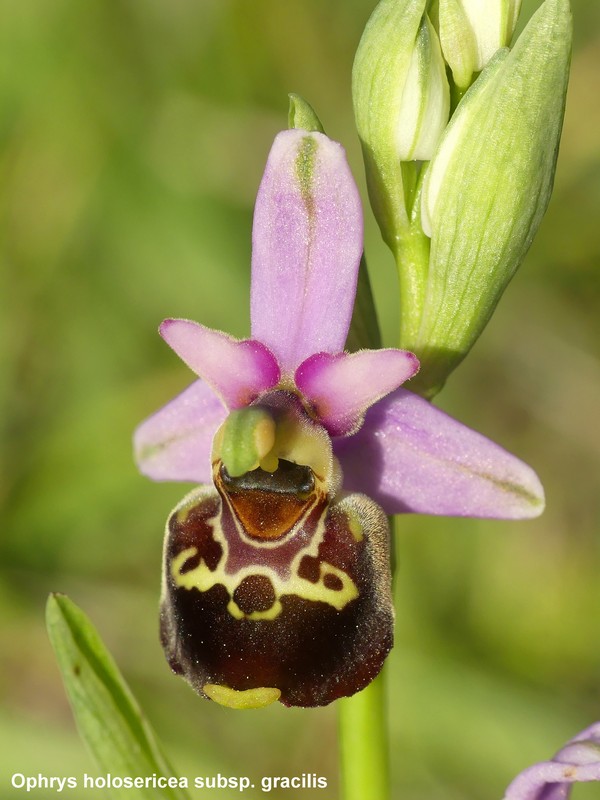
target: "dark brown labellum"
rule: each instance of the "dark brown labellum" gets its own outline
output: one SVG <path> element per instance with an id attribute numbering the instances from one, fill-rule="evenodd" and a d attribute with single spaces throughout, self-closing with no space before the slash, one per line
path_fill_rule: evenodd
<path id="1" fill-rule="evenodd" d="M 273 474 L 258 469 L 233 479 L 219 463 L 215 471 L 216 490 L 201 487 L 186 497 L 169 518 L 165 539 L 163 595 L 161 605 L 161 638 L 168 661 L 199 693 L 230 705 L 246 705 L 243 692 L 251 696 L 248 703 L 260 705 L 278 698 L 286 705 L 319 706 L 361 690 L 378 674 L 392 645 L 393 631 L 387 520 L 382 510 L 365 495 L 352 494 L 332 503 L 309 468 L 283 461 Z"/>

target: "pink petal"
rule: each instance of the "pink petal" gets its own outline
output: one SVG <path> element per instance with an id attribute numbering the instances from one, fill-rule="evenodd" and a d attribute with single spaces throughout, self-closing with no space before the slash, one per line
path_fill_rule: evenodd
<path id="1" fill-rule="evenodd" d="M 223 333 L 205 327 L 195 322 L 181 319 L 167 319 L 160 325 L 160 334 L 190 368 L 206 381 L 229 408 L 233 409 L 246 406 L 264 391 L 271 388 L 278 383 L 280 375 L 279 367 L 271 352 L 260 342 L 249 340 L 240 341 Z"/>
<path id="2" fill-rule="evenodd" d="M 347 435 L 358 429 L 368 408 L 414 375 L 419 369 L 418 359 L 411 353 L 401 350 L 384 349 L 380 350 L 366 350 L 351 354 L 330 355 L 326 353 L 319 353 L 306 359 L 295 372 L 295 383 L 306 398 L 311 402 L 318 417 L 332 436 Z"/>
<path id="3" fill-rule="evenodd" d="M 266 344 L 276 356 L 284 373 L 291 376 L 296 367 L 311 354 L 318 352 L 336 353 L 343 350 L 353 309 L 358 269 L 362 248 L 362 213 L 359 195 L 341 146 L 322 134 L 290 129 L 279 134 L 274 141 L 257 197 L 254 215 L 251 300 L 252 336 Z"/>
<path id="4" fill-rule="evenodd" d="M 198 379 L 174 399 L 139 425 L 134 434 L 134 449 L 136 461 L 141 472 L 152 479 L 159 481 L 191 481 L 199 483 L 208 483 L 212 482 L 211 467 L 211 452 L 213 436 L 227 415 L 227 410 L 209 386 Z"/>
<path id="5" fill-rule="evenodd" d="M 543 488 L 533 470 L 518 459 L 480 434 L 461 424 L 422 398 L 403 389 L 399 389 L 369 409 L 362 427 L 354 436 L 336 439 L 333 449 L 339 459 L 344 473 L 344 489 L 363 492 L 379 503 L 388 514 L 411 512 L 455 516 L 514 519 L 539 516 L 544 506 Z"/>

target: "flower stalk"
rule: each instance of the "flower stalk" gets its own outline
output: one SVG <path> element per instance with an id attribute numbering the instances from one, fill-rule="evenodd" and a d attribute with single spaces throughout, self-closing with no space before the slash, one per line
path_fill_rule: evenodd
<path id="1" fill-rule="evenodd" d="M 387 711 L 386 669 L 364 690 L 351 698 L 343 699 L 338 702 L 341 779 L 341 795 L 344 800 L 364 800 L 367 796 L 371 800 L 388 800 L 390 795 L 389 756 L 389 745 Z"/>

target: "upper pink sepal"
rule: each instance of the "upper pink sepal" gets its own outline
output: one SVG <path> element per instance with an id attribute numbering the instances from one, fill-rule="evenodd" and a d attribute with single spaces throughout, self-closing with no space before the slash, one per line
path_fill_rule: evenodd
<path id="1" fill-rule="evenodd" d="M 211 449 L 214 433 L 227 416 L 227 410 L 209 386 L 198 379 L 190 386 L 166 405 L 139 425 L 134 434 L 134 452 L 139 471 L 156 481 L 190 481 L 198 483 L 212 483 Z"/>
<path id="2" fill-rule="evenodd" d="M 353 436 L 336 439 L 333 449 L 340 462 L 344 475 L 344 490 L 363 492 L 380 504 L 387 514 L 412 512 L 441 515 L 507 519 L 529 518 L 538 516 L 544 508 L 544 493 L 538 477 L 530 467 L 485 437 L 460 423 L 419 396 L 403 389 L 398 389 L 368 410 L 362 428 Z"/>
<path id="3" fill-rule="evenodd" d="M 316 415 L 332 436 L 348 435 L 357 431 L 368 408 L 414 375 L 419 369 L 418 359 L 410 352 L 394 349 L 364 350 L 353 354 L 341 353 L 334 355 L 319 352 L 305 360 L 298 368 L 295 374 L 295 384 L 312 406 Z"/>
<path id="4" fill-rule="evenodd" d="M 343 350 L 351 319 L 362 247 L 363 222 L 359 194 L 346 160 L 343 148 L 322 134 L 288 129 L 277 136 L 271 149 L 257 197 L 254 214 L 251 297 L 252 336 L 266 344 L 276 356 L 283 372 L 290 377 L 302 361 L 316 352 L 336 353 Z"/>
<path id="5" fill-rule="evenodd" d="M 241 408 L 251 403 L 258 395 L 279 383 L 280 371 L 277 362 L 270 350 L 260 342 L 251 340 L 237 340 L 226 334 L 211 329 L 192 321 L 181 319 L 167 319 L 160 325 L 159 333 L 188 366 L 208 383 L 230 409 Z"/>

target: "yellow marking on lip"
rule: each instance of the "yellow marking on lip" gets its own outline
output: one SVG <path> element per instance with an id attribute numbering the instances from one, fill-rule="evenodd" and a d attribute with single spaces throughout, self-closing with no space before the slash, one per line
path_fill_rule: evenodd
<path id="1" fill-rule="evenodd" d="M 184 506 L 177 511 L 176 516 L 176 521 L 178 525 L 182 526 L 184 525 L 191 510 L 191 506 Z"/>
<path id="2" fill-rule="evenodd" d="M 180 570 L 189 558 L 196 555 L 198 551 L 196 547 L 189 547 L 180 552 L 173 560 L 171 570 L 173 579 L 178 586 L 188 589 L 196 588 L 202 592 L 207 591 L 216 584 L 223 581 L 216 579 L 216 573 L 210 570 L 202 559 L 197 567 L 182 574 Z"/>
<path id="3" fill-rule="evenodd" d="M 340 611 L 350 602 L 359 596 L 358 589 L 347 573 L 323 561 L 320 565 L 320 579 L 316 584 L 298 577 L 293 580 L 294 590 L 290 593 L 307 600 L 325 602 Z M 339 590 L 328 589 L 323 582 L 326 575 L 333 575 L 340 579 L 343 587 Z"/>
<path id="4" fill-rule="evenodd" d="M 249 613 L 244 613 L 235 602 L 232 598 L 228 604 L 227 609 L 232 616 L 237 619 L 264 620 L 273 620 L 284 610 L 279 599 L 276 600 L 270 608 L 264 611 L 256 611 Z"/>
<path id="5" fill-rule="evenodd" d="M 281 691 L 276 688 L 263 687 L 245 690 L 236 690 L 226 686 L 211 684 L 205 684 L 202 688 L 203 692 L 212 700 L 223 706 L 236 709 L 244 709 L 261 708 L 271 704 L 279 699 L 281 695 Z"/>
<path id="6" fill-rule="evenodd" d="M 171 574 L 176 586 L 189 590 L 194 589 L 204 592 L 219 584 L 224 586 L 230 597 L 227 610 L 235 619 L 275 620 L 283 610 L 281 598 L 285 596 L 295 596 L 305 600 L 325 603 L 340 611 L 350 602 L 359 596 L 358 589 L 350 577 L 342 570 L 326 562 L 321 562 L 319 582 L 314 583 L 298 576 L 294 571 L 290 580 L 283 580 L 272 569 L 252 565 L 232 575 L 226 574 L 222 568 L 211 571 L 203 560 L 194 569 L 181 573 L 181 569 L 189 558 L 197 554 L 197 548 L 192 547 L 182 550 L 171 562 Z M 272 607 L 264 611 L 254 611 L 246 615 L 233 600 L 233 594 L 244 578 L 250 575 L 266 575 L 272 583 L 276 599 Z M 328 575 L 336 576 L 342 582 L 342 589 L 336 590 L 327 588 L 324 584 L 324 578 Z"/>
<path id="7" fill-rule="evenodd" d="M 351 534 L 356 542 L 360 542 L 364 537 L 363 528 L 357 514 L 349 511 L 346 511 L 349 529 Z"/>

